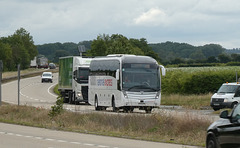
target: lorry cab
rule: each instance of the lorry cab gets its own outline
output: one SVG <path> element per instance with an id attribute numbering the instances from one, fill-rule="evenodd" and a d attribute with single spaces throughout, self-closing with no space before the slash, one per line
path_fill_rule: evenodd
<path id="1" fill-rule="evenodd" d="M 240 103 L 240 84 L 239 82 L 235 82 L 233 83 L 223 83 L 222 85 L 217 92 L 213 94 L 213 96 L 211 98 L 211 102 L 210 104 L 214 111 L 224 108 L 233 108 L 239 101 Z"/>

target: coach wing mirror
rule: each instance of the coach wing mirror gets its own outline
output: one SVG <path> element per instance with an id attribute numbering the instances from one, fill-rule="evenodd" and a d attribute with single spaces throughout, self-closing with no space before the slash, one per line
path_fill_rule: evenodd
<path id="1" fill-rule="evenodd" d="M 162 76 L 164 76 L 166 75 L 166 70 L 163 65 L 159 65 L 160 69 L 159 67 L 159 71 L 161 68 Z"/>
<path id="2" fill-rule="evenodd" d="M 117 69 L 116 72 L 116 79 L 119 80 L 119 69 Z"/>

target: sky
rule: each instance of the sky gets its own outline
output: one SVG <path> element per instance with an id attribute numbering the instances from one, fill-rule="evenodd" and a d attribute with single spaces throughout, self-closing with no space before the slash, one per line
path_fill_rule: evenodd
<path id="1" fill-rule="evenodd" d="M 78 43 L 82 41 L 87 41 L 96 39 L 98 35 L 109 34 L 107 35 L 120 34 L 128 38 L 134 38 L 136 39 L 145 38 L 148 43 L 160 43 L 168 41 L 183 43 L 187 43 L 196 46 L 201 46 L 207 44 L 218 44 L 227 49 L 240 48 L 240 0 L 0 0 L 0 37 L 6 37 L 13 34 L 18 29 L 23 28 L 27 30 L 33 38 L 34 43 L 37 45 L 60 42 L 62 43 L 69 42 Z"/>

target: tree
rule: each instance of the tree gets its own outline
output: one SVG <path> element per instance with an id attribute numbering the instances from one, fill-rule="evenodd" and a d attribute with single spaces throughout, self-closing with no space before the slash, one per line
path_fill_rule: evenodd
<path id="1" fill-rule="evenodd" d="M 99 35 L 96 40 L 93 40 L 92 44 L 91 49 L 88 53 L 89 55 L 94 56 L 104 56 L 110 54 L 126 54 L 145 55 L 150 56 L 154 58 L 158 61 L 160 61 L 160 59 L 156 53 L 148 46 L 146 39 L 142 38 L 140 40 L 136 39 L 129 39 L 124 36 L 120 34 L 114 34 L 110 36 L 105 34 L 103 35 Z"/>
<path id="2" fill-rule="evenodd" d="M 3 62 L 3 69 L 4 67 L 3 71 L 6 71 L 11 69 L 12 57 L 12 53 L 11 46 L 8 44 L 3 43 L 0 39 L 0 60 L 4 61 Z"/>
<path id="3" fill-rule="evenodd" d="M 63 57 L 71 55 L 66 51 L 64 50 L 57 50 L 55 54 L 55 56 L 53 62 L 57 62 L 56 63 L 59 61 L 59 57 Z"/>
<path id="4" fill-rule="evenodd" d="M 2 37 L 0 40 L 2 49 L 1 53 L 4 53 L 2 54 L 7 56 L 5 57 L 0 57 L 4 59 L 3 62 L 6 63 L 7 63 L 7 70 L 16 70 L 18 64 L 21 64 L 21 68 L 24 69 L 28 68 L 30 65 L 30 60 L 34 59 L 34 58 L 38 53 L 35 45 L 34 44 L 32 37 L 25 29 L 21 28 L 17 30 L 16 31 L 13 35 L 6 37 Z"/>
<path id="5" fill-rule="evenodd" d="M 132 42 L 130 43 L 142 50 L 143 54 L 147 56 L 149 56 L 155 59 L 160 62 L 161 62 L 160 58 L 157 53 L 156 54 L 148 44 L 146 39 L 144 38 L 139 39 L 141 40 L 135 39 L 131 39 L 128 41 Z"/>
<path id="6" fill-rule="evenodd" d="M 196 50 L 198 51 L 193 52 L 190 56 L 191 59 L 198 60 L 202 60 L 206 58 L 202 52 L 201 50 Z"/>
<path id="7" fill-rule="evenodd" d="M 34 44 L 33 38 L 30 34 L 30 33 L 25 30 L 24 28 L 19 28 L 21 29 L 15 30 L 17 31 L 13 34 L 19 36 L 21 41 L 22 42 L 24 47 L 26 50 L 27 54 L 29 54 L 30 61 L 31 60 L 33 60 L 36 55 L 37 57 L 38 53 L 36 46 Z"/>
<path id="8" fill-rule="evenodd" d="M 209 63 L 217 63 L 218 61 L 217 60 L 214 56 L 210 56 L 210 58 L 209 56 L 206 62 Z"/>
<path id="9" fill-rule="evenodd" d="M 226 63 L 231 61 L 231 59 L 228 55 L 224 54 L 220 54 L 218 57 L 220 63 Z"/>
<path id="10" fill-rule="evenodd" d="M 107 37 L 105 34 L 101 36 L 100 34 L 95 41 L 94 39 L 91 46 L 91 50 L 88 51 L 88 54 L 92 56 L 104 56 L 106 55 L 107 45 L 108 40 L 109 36 L 107 34 Z"/>

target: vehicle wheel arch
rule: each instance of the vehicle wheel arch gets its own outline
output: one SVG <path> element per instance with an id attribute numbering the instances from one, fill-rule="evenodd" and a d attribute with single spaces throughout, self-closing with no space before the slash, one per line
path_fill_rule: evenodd
<path id="1" fill-rule="evenodd" d="M 239 103 L 238 101 L 234 101 L 233 103 L 232 101 L 231 108 L 235 108 L 233 107 Z"/>

